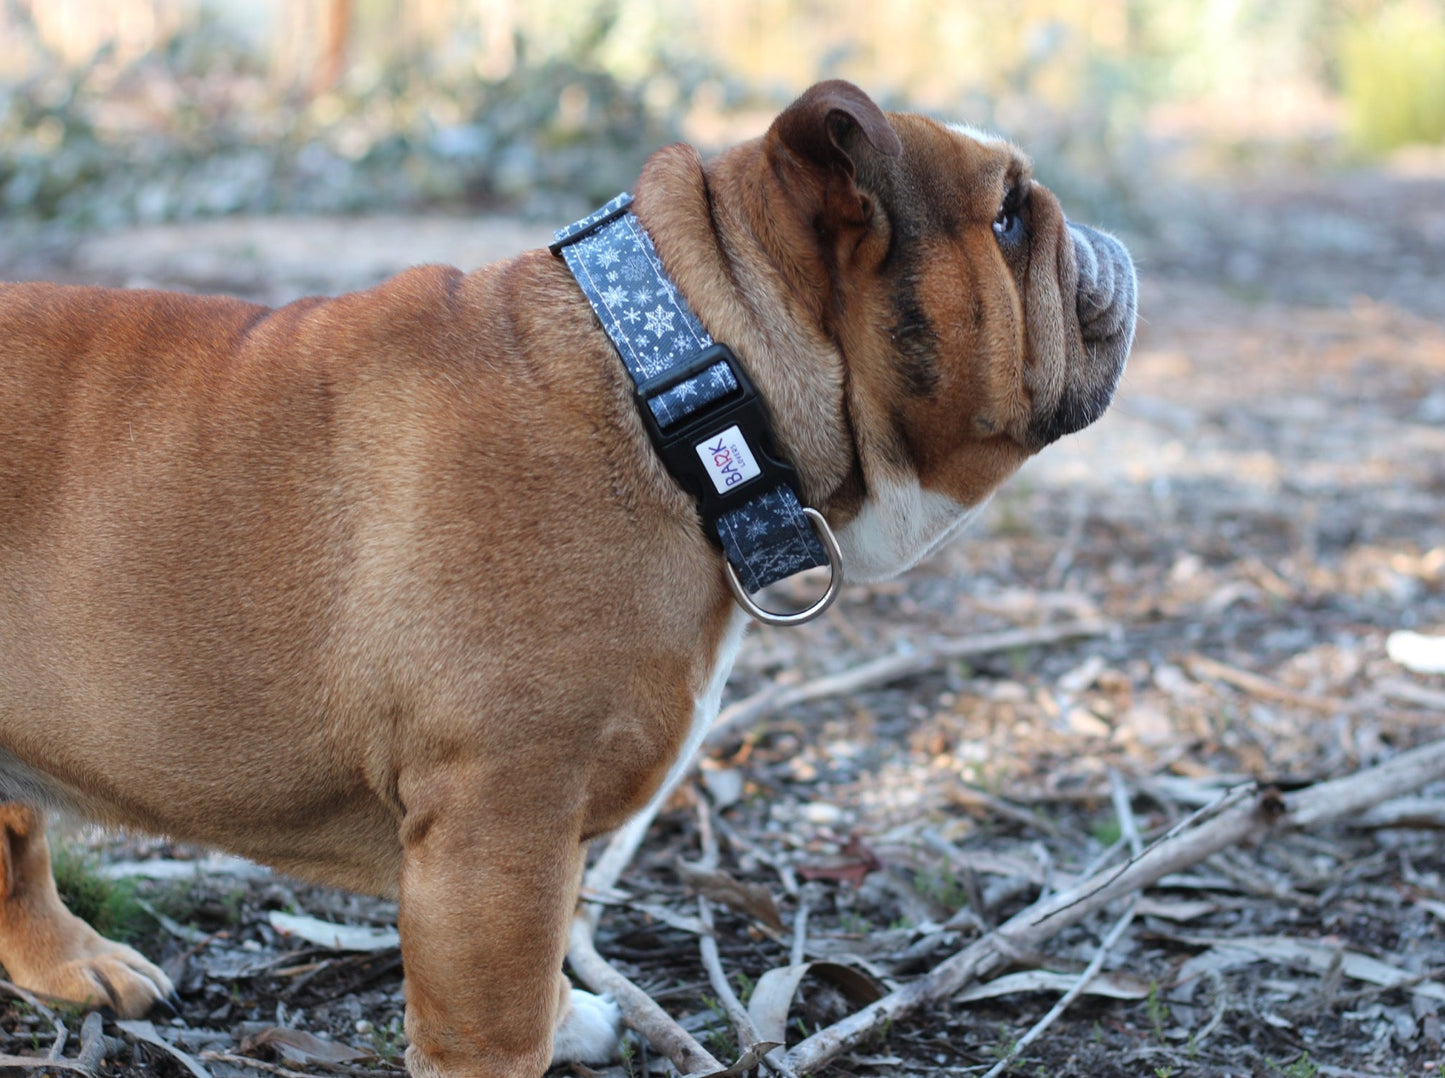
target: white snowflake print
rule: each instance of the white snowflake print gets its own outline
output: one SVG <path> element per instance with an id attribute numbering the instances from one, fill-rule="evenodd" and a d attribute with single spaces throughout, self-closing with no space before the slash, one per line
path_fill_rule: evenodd
<path id="1" fill-rule="evenodd" d="M 626 290 L 620 287 L 614 287 L 605 291 L 600 295 L 605 304 L 611 307 L 617 307 L 625 305 L 628 294 Z"/>
<path id="2" fill-rule="evenodd" d="M 611 247 L 605 247 L 597 252 L 597 259 L 600 266 L 604 269 L 609 268 L 620 260 L 620 255 L 616 249 Z"/>
<path id="3" fill-rule="evenodd" d="M 655 309 L 647 314 L 647 323 L 645 329 L 660 339 L 666 334 L 673 332 L 673 326 L 674 312 L 667 310 L 659 304 Z"/>

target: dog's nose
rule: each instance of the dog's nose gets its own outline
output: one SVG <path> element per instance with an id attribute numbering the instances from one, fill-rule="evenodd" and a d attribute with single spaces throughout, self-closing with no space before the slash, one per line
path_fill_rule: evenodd
<path id="1" fill-rule="evenodd" d="M 1086 226 L 1070 223 L 1078 277 L 1077 308 L 1080 326 L 1085 340 L 1118 352 L 1120 362 L 1127 354 L 1133 339 L 1137 310 L 1137 286 L 1134 268 L 1127 249 L 1115 237 Z"/>

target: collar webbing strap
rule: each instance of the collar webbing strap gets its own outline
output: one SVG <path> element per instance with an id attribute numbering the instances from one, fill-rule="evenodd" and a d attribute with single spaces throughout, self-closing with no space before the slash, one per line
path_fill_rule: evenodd
<path id="1" fill-rule="evenodd" d="M 640 413 L 657 449 L 675 478 L 697 501 L 706 527 L 722 548 L 741 585 L 750 593 L 804 569 L 829 564 L 829 555 L 799 501 L 795 472 L 776 450 L 762 403 L 731 351 L 713 341 L 667 275 L 648 235 L 630 209 L 632 197 L 624 193 L 589 217 L 557 232 L 551 251 L 563 257 L 635 382 Z"/>

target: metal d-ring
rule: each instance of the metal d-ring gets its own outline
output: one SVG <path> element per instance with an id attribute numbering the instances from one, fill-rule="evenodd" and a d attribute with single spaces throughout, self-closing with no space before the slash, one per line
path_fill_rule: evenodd
<path id="1" fill-rule="evenodd" d="M 753 618 L 765 624 L 777 626 L 797 626 L 820 616 L 835 600 L 842 584 L 842 556 L 837 540 L 822 514 L 813 508 L 803 507 L 803 512 L 811 521 L 827 552 L 830 575 L 828 587 L 822 597 L 810 607 L 796 613 L 778 613 L 766 610 L 756 604 L 744 589 L 731 563 L 725 560 L 727 580 L 739 605 Z"/>

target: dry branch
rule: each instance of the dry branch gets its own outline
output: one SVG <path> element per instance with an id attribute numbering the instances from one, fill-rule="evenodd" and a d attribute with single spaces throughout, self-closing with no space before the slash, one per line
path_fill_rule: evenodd
<path id="1" fill-rule="evenodd" d="M 1184 667 L 1198 680 L 1214 679 L 1258 699 L 1289 707 L 1295 707 L 1328 716 L 1343 714 L 1368 714 L 1376 718 L 1417 724 L 1422 717 L 1419 713 L 1381 707 L 1378 698 L 1352 700 L 1314 695 L 1295 691 L 1254 673 L 1196 654 L 1185 658 Z M 1444 696 L 1397 681 L 1381 686 L 1386 696 L 1429 709 L 1438 709 Z"/>
<path id="2" fill-rule="evenodd" d="M 568 960 L 577 976 L 593 991 L 609 995 L 623 1011 L 627 1024 L 646 1038 L 654 1048 L 668 1057 L 683 1074 L 711 1074 L 724 1070 L 723 1066 L 641 989 L 613 967 L 596 951 L 590 925 L 585 917 L 580 916 L 573 922 Z"/>
<path id="3" fill-rule="evenodd" d="M 1261 699 L 1330 715 L 1351 709 L 1351 705 L 1344 701 L 1296 692 L 1254 673 L 1236 668 L 1202 655 L 1187 656 L 1184 664 L 1187 670 L 1198 679 L 1213 678 Z"/>
<path id="4" fill-rule="evenodd" d="M 1197 814 L 1122 867 L 1102 871 L 1029 908 L 937 966 L 931 972 L 793 1047 L 786 1055 L 787 1063 L 798 1072 L 816 1071 L 832 1059 L 877 1034 L 886 1024 L 906 1017 L 927 1004 L 944 1001 L 969 982 L 1008 966 L 1014 956 L 1037 948 L 1054 935 L 1104 907 L 1218 851 L 1258 839 L 1274 830 L 1306 828 L 1346 817 L 1445 776 L 1445 743 L 1444 739 L 1404 753 L 1383 764 L 1286 795 L 1270 789 L 1242 788 L 1226 796 L 1216 808 Z"/>
<path id="5" fill-rule="evenodd" d="M 1026 1033 L 1011 1045 L 1005 1056 L 985 1074 L 983 1078 L 998 1078 L 1012 1067 L 1019 1055 L 1057 1020 L 1088 987 L 1101 971 L 1107 955 L 1131 924 L 1135 915 L 1136 901 L 1131 901 L 1123 913 L 1106 934 L 1089 964 L 1079 975 L 1073 985 L 1045 1015 Z"/>
<path id="6" fill-rule="evenodd" d="M 9 995 L 25 1003 L 50 1022 L 56 1033 L 56 1039 L 52 1044 L 46 1058 L 70 1069 L 83 1068 L 83 1063 L 70 1063 L 60 1058 L 68 1037 L 67 1027 L 53 1011 L 31 992 L 7 980 L 0 980 L 0 993 Z M 25 1066 L 29 1065 L 12 1063 L 4 1065 Z M 9 1058 L 29 1058 L 27 1057 L 5 1057 Z"/>
<path id="7" fill-rule="evenodd" d="M 954 660 L 1083 638 L 1105 635 L 1117 627 L 1112 623 L 1095 618 L 1036 627 L 979 634 L 935 641 L 916 650 L 888 655 L 844 670 L 795 685 L 773 685 L 722 709 L 713 725 L 710 739 L 727 729 L 800 704 L 853 693 L 933 670 Z"/>
<path id="8" fill-rule="evenodd" d="M 107 1046 L 103 1030 L 103 1020 L 100 1012 L 92 1011 L 83 1020 L 81 1032 L 81 1051 L 76 1060 L 77 1065 L 86 1073 L 96 1073 L 105 1055 Z"/>
<path id="9" fill-rule="evenodd" d="M 75 1061 L 60 1059 L 51 1059 L 47 1057 L 27 1057 L 0 1053 L 0 1068 L 22 1071 L 35 1070 L 58 1070 L 90 1075 L 94 1075 L 95 1071 L 87 1068 Z"/>
<path id="10" fill-rule="evenodd" d="M 734 992 L 723 968 L 714 930 L 711 902 L 705 894 L 698 894 L 697 899 L 700 919 L 705 930 L 699 941 L 701 957 L 711 985 L 733 1028 L 740 1048 L 745 1051 L 755 1046 L 761 1039 L 745 1008 Z M 701 867 L 709 871 L 716 871 L 720 854 L 712 830 L 707 802 L 700 796 L 697 802 L 697 814 L 702 847 Z"/>

